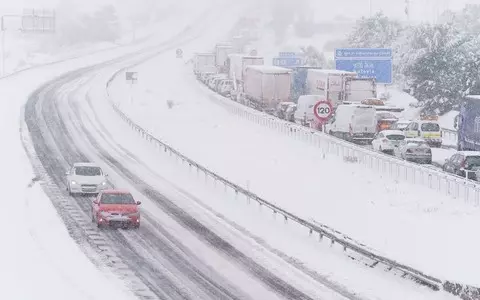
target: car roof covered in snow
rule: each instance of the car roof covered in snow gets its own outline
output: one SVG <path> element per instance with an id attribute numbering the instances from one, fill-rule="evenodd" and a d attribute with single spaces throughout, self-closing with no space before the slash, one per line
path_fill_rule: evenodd
<path id="1" fill-rule="evenodd" d="M 265 74 L 285 74 L 293 72 L 291 71 L 293 70 L 277 66 L 257 65 L 248 65 L 246 68 L 246 70 L 250 69 L 258 71 Z"/>
<path id="2" fill-rule="evenodd" d="M 100 167 L 97 164 L 88 162 L 78 162 L 73 164 L 74 167 Z"/>
<path id="3" fill-rule="evenodd" d="M 128 190 L 120 189 L 106 189 L 101 192 L 104 194 L 131 194 Z"/>
<path id="4" fill-rule="evenodd" d="M 422 138 L 408 138 L 404 140 L 408 143 L 412 142 L 410 143 L 426 143 L 426 141 Z"/>
<path id="5" fill-rule="evenodd" d="M 387 135 L 404 135 L 404 132 L 399 130 L 384 130 L 380 132 L 384 134 Z"/>
<path id="6" fill-rule="evenodd" d="M 480 156 L 480 151 L 459 151 L 456 153 L 461 154 L 465 156 Z"/>

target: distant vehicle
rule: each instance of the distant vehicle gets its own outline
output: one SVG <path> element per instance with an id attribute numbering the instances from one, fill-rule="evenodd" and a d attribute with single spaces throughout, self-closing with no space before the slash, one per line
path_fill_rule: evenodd
<path id="1" fill-rule="evenodd" d="M 294 122 L 301 125 L 311 127 L 315 118 L 314 111 L 314 107 L 316 103 L 325 99 L 319 95 L 303 95 L 298 98 L 297 105 L 296 109 L 294 113 Z"/>
<path id="2" fill-rule="evenodd" d="M 286 120 L 293 123 L 294 121 L 295 123 L 295 119 L 294 115 L 296 111 L 298 105 L 294 104 L 289 106 L 288 107 L 285 112 L 285 120 Z"/>
<path id="3" fill-rule="evenodd" d="M 114 190 L 103 190 L 92 203 L 92 222 L 96 223 L 99 228 L 107 227 L 120 228 L 127 228 L 132 227 L 136 229 L 140 227 L 140 213 L 138 206 L 142 203 L 139 201 L 135 201 L 132 195 L 128 191 Z"/>
<path id="4" fill-rule="evenodd" d="M 442 133 L 441 128 L 438 121 L 432 120 L 428 120 L 413 121 L 406 127 L 404 131 L 407 138 L 423 138 L 430 146 L 437 147 L 441 147 L 442 143 Z"/>
<path id="5" fill-rule="evenodd" d="M 209 72 L 201 72 L 203 73 L 199 73 L 198 76 L 199 80 L 205 84 L 207 83 L 208 79 L 212 76 L 216 74 L 217 73 Z"/>
<path id="6" fill-rule="evenodd" d="M 214 90 L 212 91 L 217 91 L 217 88 L 220 83 L 224 80 L 225 80 L 225 77 L 221 76 L 215 78 L 211 81 L 210 81 L 209 85 L 210 89 Z"/>
<path id="7" fill-rule="evenodd" d="M 276 109 L 275 114 L 278 118 L 286 120 L 286 113 L 289 107 L 290 108 L 291 106 L 295 106 L 295 103 L 293 102 L 281 102 L 277 105 Z"/>
<path id="8" fill-rule="evenodd" d="M 375 107 L 361 104 L 355 105 L 356 104 L 342 105 L 344 104 L 338 106 L 332 119 L 331 123 L 328 127 L 328 131 L 330 134 L 342 139 L 352 142 L 363 142 L 370 143 L 373 139 L 377 131 L 376 112 Z"/>
<path id="9" fill-rule="evenodd" d="M 219 84 L 217 88 L 217 92 L 222 95 L 228 97 L 226 96 L 230 96 L 233 89 L 233 81 L 229 79 L 223 79 Z"/>
<path id="10" fill-rule="evenodd" d="M 392 125 L 391 129 L 394 130 L 399 130 L 404 131 L 407 127 L 412 121 L 408 120 L 405 120 L 399 119 Z"/>
<path id="11" fill-rule="evenodd" d="M 218 83 L 220 79 L 221 80 L 225 79 L 225 77 L 221 74 L 217 74 L 210 76 L 207 81 L 207 85 L 210 89 L 214 90 L 216 83 Z"/>
<path id="12" fill-rule="evenodd" d="M 70 195 L 81 194 L 97 194 L 103 190 L 107 188 L 107 183 L 106 176 L 100 167 L 93 163 L 75 163 L 70 170 L 66 172 L 67 190 Z"/>
<path id="13" fill-rule="evenodd" d="M 199 75 L 197 74 L 208 72 L 216 72 L 215 59 L 215 53 L 196 53 L 194 57 L 194 70 L 193 68 L 194 74 Z"/>
<path id="14" fill-rule="evenodd" d="M 228 55 L 229 61 L 228 59 L 229 69 L 229 78 L 233 80 L 237 83 L 244 81 L 244 77 L 246 70 L 247 66 L 264 65 L 264 58 L 260 56 L 251 56 L 244 54 L 237 53 L 233 53 Z"/>
<path id="15" fill-rule="evenodd" d="M 394 150 L 395 155 L 407 161 L 430 164 L 432 163 L 432 154 L 431 149 L 427 142 L 420 138 L 414 138 L 410 139 L 405 139 L 398 148 Z"/>
<path id="16" fill-rule="evenodd" d="M 442 168 L 446 172 L 457 175 L 461 177 L 479 181 L 476 175 L 478 168 L 480 168 L 480 151 L 459 151 L 453 155 L 448 159 L 446 159 L 444 164 Z"/>
<path id="17" fill-rule="evenodd" d="M 457 121 L 457 136 L 458 138 L 457 143 L 457 147 L 459 151 L 480 151 L 480 95 L 469 95 L 462 100 L 460 104 L 460 110 Z"/>
<path id="18" fill-rule="evenodd" d="M 215 47 L 215 64 L 217 69 L 219 73 L 227 73 L 228 71 L 227 67 L 228 63 L 228 55 L 232 53 L 233 51 L 233 47 L 231 43 L 225 42 L 223 43 L 217 43 Z"/>
<path id="19" fill-rule="evenodd" d="M 386 112 L 382 112 L 376 111 L 377 125 L 377 132 L 382 132 L 380 131 L 392 129 L 393 125 L 397 122 L 398 118 L 394 115 L 392 113 Z"/>
<path id="20" fill-rule="evenodd" d="M 376 151 L 392 154 L 394 154 L 395 149 L 400 147 L 402 143 L 405 139 L 405 136 L 403 132 L 398 130 L 385 130 L 378 133 L 375 137 L 372 142 L 373 149 Z"/>

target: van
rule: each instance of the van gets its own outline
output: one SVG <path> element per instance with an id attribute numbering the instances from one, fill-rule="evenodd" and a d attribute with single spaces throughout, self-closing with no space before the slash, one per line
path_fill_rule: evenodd
<path id="1" fill-rule="evenodd" d="M 349 104 L 347 105 L 343 104 L 338 106 L 328 129 L 329 134 L 348 141 L 355 142 L 363 142 L 370 143 L 373 139 L 376 133 L 377 126 L 376 111 L 374 106 L 358 104 Z"/>
<path id="2" fill-rule="evenodd" d="M 315 104 L 323 99 L 321 95 L 303 95 L 298 98 L 296 109 L 294 116 L 294 122 L 301 125 L 310 127 L 315 118 L 314 113 L 314 108 Z"/>
<path id="3" fill-rule="evenodd" d="M 425 120 L 413 121 L 405 128 L 405 135 L 409 138 L 422 138 L 432 147 L 441 147 L 443 139 L 442 138 L 442 131 L 438 121 L 433 120 L 423 119 Z"/>

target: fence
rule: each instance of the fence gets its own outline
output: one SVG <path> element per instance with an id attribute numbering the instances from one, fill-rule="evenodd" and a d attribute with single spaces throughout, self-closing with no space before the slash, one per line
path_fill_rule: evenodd
<path id="1" fill-rule="evenodd" d="M 211 99 L 224 106 L 227 110 L 240 117 L 263 126 L 279 132 L 296 140 L 305 142 L 318 148 L 326 155 L 333 155 L 349 161 L 357 163 L 382 175 L 387 176 L 395 180 L 404 181 L 417 185 L 422 185 L 448 196 L 458 199 L 463 199 L 466 203 L 476 206 L 480 205 L 480 185 L 475 181 L 464 178 L 435 169 L 409 162 L 368 149 L 342 140 L 321 132 L 315 131 L 309 128 L 285 121 L 230 100 L 221 96 L 212 94 Z"/>

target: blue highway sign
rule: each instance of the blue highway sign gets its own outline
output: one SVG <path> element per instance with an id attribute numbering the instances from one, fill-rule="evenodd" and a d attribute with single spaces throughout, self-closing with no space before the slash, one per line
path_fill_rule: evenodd
<path id="1" fill-rule="evenodd" d="M 273 60 L 272 64 L 275 66 L 283 67 L 287 68 L 294 67 L 302 66 L 303 64 L 303 59 L 300 57 L 274 57 Z"/>
<path id="2" fill-rule="evenodd" d="M 335 49 L 335 56 L 336 68 L 337 70 L 352 71 L 357 73 L 360 78 L 375 78 L 377 83 L 390 84 L 392 83 L 392 60 L 393 56 L 392 49 L 380 48 L 344 48 L 340 49 Z"/>

